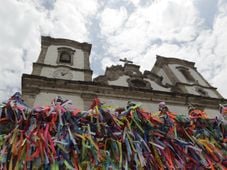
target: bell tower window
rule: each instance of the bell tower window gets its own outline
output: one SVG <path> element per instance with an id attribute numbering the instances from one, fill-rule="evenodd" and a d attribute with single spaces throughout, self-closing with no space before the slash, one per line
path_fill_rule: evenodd
<path id="1" fill-rule="evenodd" d="M 73 56 L 75 52 L 76 51 L 69 48 L 63 47 L 59 48 L 58 49 L 58 53 L 57 64 L 62 64 L 73 65 Z"/>
<path id="2" fill-rule="evenodd" d="M 66 52 L 62 52 L 60 55 L 60 60 L 58 60 L 62 63 L 71 63 L 71 55 Z"/>

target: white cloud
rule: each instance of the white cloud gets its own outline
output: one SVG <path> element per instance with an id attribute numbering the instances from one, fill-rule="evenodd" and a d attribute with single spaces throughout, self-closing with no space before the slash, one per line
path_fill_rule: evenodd
<path id="1" fill-rule="evenodd" d="M 33 8 L 29 4 L 16 1 L 11 1 L 7 1 L 1 2 L 0 9 L 0 45 L 1 43 L 0 50 L 0 59 L 1 63 L 0 72 L 0 100 L 4 99 L 7 96 L 11 95 L 16 91 L 18 91 L 20 87 L 21 75 L 22 73 L 28 71 L 31 66 L 31 61 L 33 61 L 36 53 L 39 49 L 33 49 L 33 45 L 37 46 L 38 39 L 34 39 L 38 33 L 38 31 L 35 31 L 38 26 L 40 14 Z M 27 51 L 27 55 L 26 56 L 25 51 Z M 28 66 L 27 62 L 30 62 Z"/>
<path id="2" fill-rule="evenodd" d="M 2 63 L 0 69 L 0 100 L 5 99 L 15 91 L 20 90 L 20 81 L 22 73 L 30 73 L 32 64 L 36 59 L 40 51 L 40 35 L 42 34 L 57 37 L 68 38 L 80 41 L 86 41 L 91 42 L 90 39 L 93 35 L 93 61 L 97 62 L 92 65 L 103 65 L 94 68 L 94 72 L 101 68 L 117 63 L 119 59 L 126 57 L 138 64 L 144 69 L 150 70 L 155 62 L 156 53 L 168 57 L 176 57 L 196 62 L 199 71 L 211 82 L 213 86 L 217 86 L 220 92 L 226 97 L 227 95 L 227 90 L 225 86 L 227 82 L 226 70 L 227 66 L 227 33 L 225 30 L 227 27 L 227 0 L 137 0 L 88 0 L 84 1 L 78 0 L 50 0 L 46 1 L 42 0 L 0 0 L 0 62 Z M 97 44 L 101 46 L 97 48 Z"/>
<path id="3" fill-rule="evenodd" d="M 135 57 L 139 54 L 143 53 L 146 48 L 150 47 L 151 42 L 158 39 L 162 41 L 190 41 L 195 38 L 197 34 L 196 30 L 200 27 L 200 23 L 196 17 L 197 13 L 196 13 L 192 3 L 189 1 L 182 3 L 184 5 L 180 5 L 180 1 L 162 1 L 159 3 L 155 3 L 147 7 L 138 7 L 129 17 L 125 22 L 123 26 L 119 28 L 119 25 L 113 23 L 111 19 L 102 20 L 101 32 L 104 35 L 109 35 L 106 40 L 110 47 L 110 54 L 116 55 L 125 54 L 125 51 L 134 51 Z M 110 28 L 104 26 L 113 24 L 117 25 L 117 30 L 115 35 L 109 34 Z M 118 9 L 112 9 L 111 11 L 114 15 L 114 13 L 119 13 Z M 122 26 L 122 21 L 123 20 L 119 19 L 114 22 L 120 22 Z M 103 14 L 105 17 L 105 10 Z"/>
<path id="4" fill-rule="evenodd" d="M 129 0 L 129 3 L 130 1 L 133 5 L 137 6 L 140 2 L 140 0 Z"/>
<path id="5" fill-rule="evenodd" d="M 102 31 L 101 32 L 104 36 L 109 35 L 106 39 L 109 48 L 107 50 L 109 55 L 115 56 L 119 58 L 126 57 L 143 66 L 143 69 L 150 69 L 154 63 L 156 54 L 162 55 L 168 57 L 176 57 L 196 62 L 198 69 L 213 86 L 217 86 L 224 96 L 227 96 L 227 90 L 223 82 L 227 82 L 227 78 L 224 75 L 227 67 L 226 62 L 227 51 L 225 47 L 227 39 L 227 34 L 225 30 L 227 27 L 227 11 L 226 7 L 227 1 L 223 0 L 216 1 L 212 0 L 207 1 L 201 0 L 184 0 L 160 0 L 145 6 L 140 6 L 137 0 L 136 3 L 136 8 L 128 17 L 125 23 L 121 23 L 122 26 L 116 30 L 116 34 L 112 35 L 107 31 L 101 27 Z M 106 20 L 101 24 L 107 25 L 112 21 Z M 118 8 L 112 9 L 113 13 L 118 13 Z"/>
<path id="6" fill-rule="evenodd" d="M 68 1 L 59 0 L 55 2 L 53 1 L 49 1 L 53 7 L 50 11 L 47 7 L 42 6 L 44 1 L 17 0 L 19 1 L 11 0 L 4 1 L 0 0 L 0 45 L 0 62 L 2 63 L 0 69 L 0 101 L 7 98 L 15 92 L 20 90 L 21 78 L 22 73 L 31 73 L 32 64 L 37 58 L 40 51 L 40 37 L 42 34 L 56 37 L 60 37 L 74 39 L 80 41 L 87 41 L 89 33 L 87 30 L 88 18 L 93 15 L 94 15 L 98 7 L 96 0 L 87 0 L 86 3 L 83 1 L 74 0 Z M 51 5 L 47 3 L 46 5 Z"/>
<path id="7" fill-rule="evenodd" d="M 53 36 L 58 37 L 62 37 L 72 39 L 74 39 L 78 41 L 87 41 L 89 33 L 87 29 L 89 22 L 88 18 L 96 13 L 98 7 L 97 2 L 96 0 L 89 0 L 85 1 L 73 0 L 63 1 L 65 0 L 60 0 L 55 3 L 54 7 L 55 8 L 50 11 L 48 11 L 47 19 L 42 23 L 41 27 L 43 30 L 44 34 L 47 33 Z"/>
<path id="8" fill-rule="evenodd" d="M 117 9 L 105 8 L 103 11 L 101 15 L 100 28 L 101 26 L 102 33 L 106 36 L 112 35 L 117 33 L 117 30 L 118 32 L 120 28 L 127 18 L 127 12 L 125 8 L 124 7 L 120 7 L 122 8 L 115 10 Z"/>
<path id="9" fill-rule="evenodd" d="M 114 65 L 114 61 L 110 58 L 105 58 L 101 61 L 103 69 L 107 68 L 105 67 L 111 67 L 109 66 Z"/>
<path id="10" fill-rule="evenodd" d="M 227 29 L 227 3 L 226 3 L 220 7 L 220 11 L 218 16 L 216 18 L 215 23 L 213 29 L 212 36 L 214 40 L 213 50 L 214 56 L 213 63 L 212 61 L 213 70 L 211 70 L 211 72 L 213 71 L 216 73 L 214 74 L 210 74 L 214 76 L 213 77 L 209 77 L 211 81 L 213 85 L 218 86 L 218 90 L 226 97 L 227 95 L 227 91 L 226 87 L 227 79 L 226 72 L 227 74 L 227 50 L 226 46 L 227 42 L 227 33 L 225 29 L 226 27 Z"/>

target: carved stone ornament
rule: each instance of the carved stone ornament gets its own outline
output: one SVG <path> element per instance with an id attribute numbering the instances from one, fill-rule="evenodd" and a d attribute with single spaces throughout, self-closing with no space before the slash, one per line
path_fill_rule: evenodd
<path id="1" fill-rule="evenodd" d="M 202 96 L 208 96 L 207 90 L 206 92 L 203 88 L 199 87 L 195 87 L 196 91 Z"/>
<path id="2" fill-rule="evenodd" d="M 150 83 L 147 81 L 142 79 L 130 78 L 127 80 L 129 87 L 139 88 L 148 89 L 152 89 Z"/>

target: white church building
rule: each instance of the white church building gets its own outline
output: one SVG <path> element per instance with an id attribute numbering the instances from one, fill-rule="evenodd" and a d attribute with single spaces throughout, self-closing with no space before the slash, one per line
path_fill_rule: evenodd
<path id="1" fill-rule="evenodd" d="M 125 59 L 124 66 L 117 65 L 106 68 L 105 74 L 97 77 L 92 80 L 92 71 L 90 67 L 89 59 L 92 45 L 87 43 L 80 43 L 76 41 L 66 39 L 46 37 L 41 36 L 41 51 L 37 61 L 33 65 L 33 70 L 31 74 L 23 74 L 22 79 L 22 94 L 25 101 L 31 105 L 45 105 L 49 104 L 51 100 L 57 96 L 61 96 L 71 100 L 75 106 L 82 110 L 87 110 L 95 97 L 98 97 L 101 101 L 114 106 L 126 106 L 128 101 L 132 101 L 141 102 L 144 109 L 153 112 L 158 112 L 158 102 L 165 101 L 171 111 L 183 114 L 188 112 L 188 105 L 192 105 L 201 109 L 205 110 L 210 117 L 214 117 L 218 112 L 218 106 L 222 103 L 227 103 L 227 100 L 223 98 L 216 88 L 211 86 L 197 70 L 194 62 L 173 58 L 157 56 L 155 64 L 151 70 L 141 72 L 139 66 Z"/>

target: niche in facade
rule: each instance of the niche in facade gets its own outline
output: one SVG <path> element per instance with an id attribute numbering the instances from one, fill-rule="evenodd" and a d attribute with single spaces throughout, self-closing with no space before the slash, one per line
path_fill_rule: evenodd
<path id="1" fill-rule="evenodd" d="M 64 64 L 73 65 L 73 56 L 75 52 L 76 51 L 69 48 L 63 47 L 59 48 L 58 47 L 58 51 L 57 64 Z"/>
<path id="2" fill-rule="evenodd" d="M 148 89 L 152 89 L 150 83 L 148 81 L 140 79 L 132 78 L 131 78 L 127 80 L 129 87 L 141 88 Z"/>

